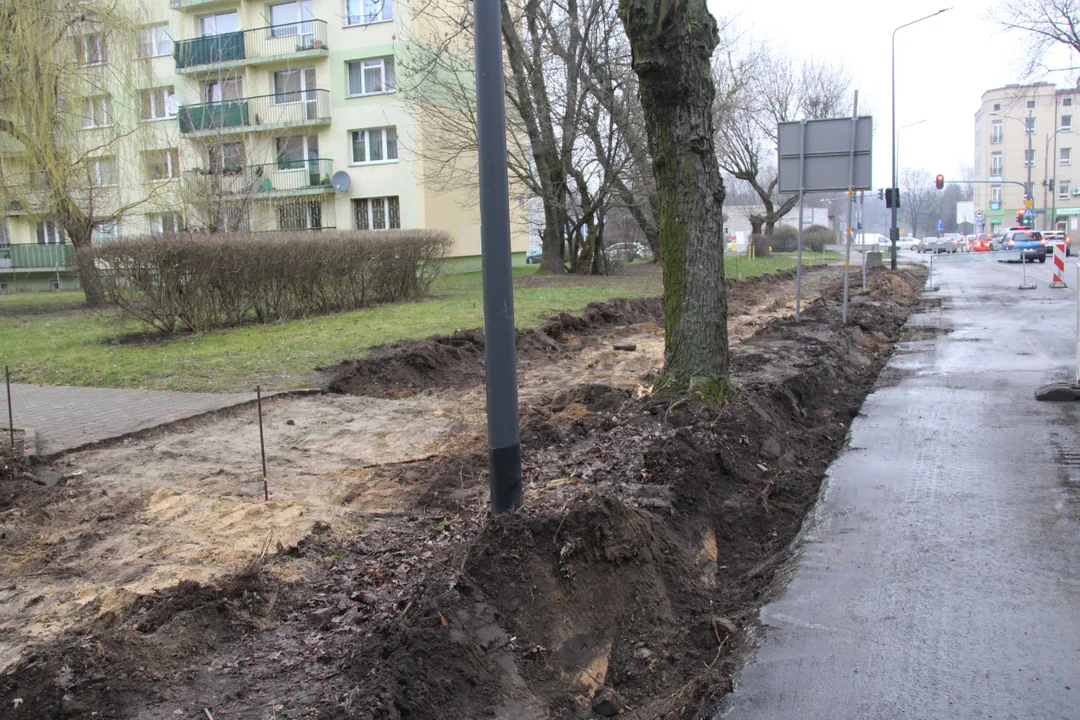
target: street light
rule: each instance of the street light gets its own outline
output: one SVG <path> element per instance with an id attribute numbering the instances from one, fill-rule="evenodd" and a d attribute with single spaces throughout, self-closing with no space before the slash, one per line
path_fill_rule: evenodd
<path id="1" fill-rule="evenodd" d="M 1020 118 L 1004 115 L 997 111 L 989 111 L 987 115 L 1014 120 L 1023 124 L 1025 133 L 1028 139 L 1028 143 L 1027 151 L 1025 155 L 1025 164 L 1027 168 L 1027 178 L 1024 195 L 1025 205 L 1025 209 L 1028 209 L 1026 201 L 1033 201 L 1032 170 L 1034 162 L 1034 153 L 1032 145 L 1032 141 L 1034 133 L 1034 126 L 1029 127 L 1030 122 L 1033 118 L 1030 108 L 1026 118 Z M 1034 221 L 1030 227 L 1034 229 Z"/>
<path id="2" fill-rule="evenodd" d="M 895 79 L 896 75 L 895 48 L 895 40 L 896 34 L 899 30 L 939 15 L 951 9 L 951 7 L 942 9 L 934 13 L 902 25 L 893 30 L 892 37 L 891 57 L 892 65 L 892 120 L 891 124 L 892 146 L 892 187 L 894 193 L 898 183 L 897 154 L 897 141 L 898 131 L 896 125 L 896 98 Z M 897 250 L 897 245 L 899 238 L 898 215 L 898 203 L 894 201 L 891 216 L 890 238 L 891 242 L 891 260 L 890 265 L 892 270 L 896 270 L 898 265 Z"/>

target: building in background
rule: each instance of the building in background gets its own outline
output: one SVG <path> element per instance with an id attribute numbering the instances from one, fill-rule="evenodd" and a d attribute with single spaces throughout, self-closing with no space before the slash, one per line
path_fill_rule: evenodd
<path id="1" fill-rule="evenodd" d="M 416 149 L 439 139 L 427 137 L 411 106 L 397 91 L 398 58 L 409 49 L 399 38 L 414 36 L 409 3 L 378 0 L 296 0 L 278 3 L 247 0 L 148 0 L 135 59 L 106 54 L 108 34 L 94 40 L 94 62 L 133 62 L 148 65 L 146 86 L 131 89 L 127 100 L 105 96 L 87 99 L 87 141 L 96 127 L 126 119 L 137 127 L 138 149 L 102 164 L 100 182 L 125 198 L 151 187 L 149 198 L 119 220 L 97 228 L 93 242 L 106 242 L 115 237 L 191 229 L 270 231 L 285 230 L 420 228 L 446 230 L 453 239 L 451 268 L 479 268 L 480 234 L 477 189 L 437 190 L 424 183 L 425 169 Z M 65 245 L 64 229 L 11 207 L 0 210 L 0 245 Z M 526 202 L 522 192 L 511 193 L 512 250 L 521 261 L 529 244 Z M 71 258 L 65 249 L 34 260 L 53 286 L 62 280 L 56 266 Z M 0 138 L 0 161 L 16 168 L 19 151 L 7 138 Z M 0 283 L 21 254 L 0 253 Z"/>
<path id="2" fill-rule="evenodd" d="M 1048 82 L 1031 85 L 1011 85 L 986 91 L 975 117 L 974 179 L 982 181 L 974 186 L 975 209 L 982 212 L 982 232 L 993 232 L 1016 224 L 1018 210 L 1025 210 L 1025 186 L 1028 182 L 1035 229 L 1059 229 L 1068 232 L 1080 232 L 1080 172 L 1075 172 L 1072 161 L 1080 151 L 1080 140 L 1074 125 L 1080 118 L 1080 92 L 1075 88 L 1057 88 Z"/>

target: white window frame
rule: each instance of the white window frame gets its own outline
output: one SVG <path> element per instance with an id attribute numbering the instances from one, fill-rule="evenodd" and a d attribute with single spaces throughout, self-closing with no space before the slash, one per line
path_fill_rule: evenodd
<path id="1" fill-rule="evenodd" d="M 142 90 L 140 100 L 140 121 L 145 122 L 153 122 L 172 119 L 176 118 L 180 103 L 174 87 L 170 85 L 151 88 Z M 148 106 L 150 111 L 149 116 L 144 113 Z"/>
<path id="2" fill-rule="evenodd" d="M 399 196 L 386 196 L 388 197 L 364 198 L 354 199 L 352 204 L 353 224 L 356 230 L 384 230 L 401 228 L 401 205 Z M 376 203 L 382 204 L 381 208 L 385 222 L 385 227 L 374 227 Z M 360 227 L 359 219 L 356 211 L 358 202 L 366 205 L 365 216 L 366 227 Z M 393 203 L 397 218 L 397 227 L 392 226 L 392 210 L 391 203 Z"/>
<path id="3" fill-rule="evenodd" d="M 359 59 L 346 62 L 347 97 L 351 98 L 385 94 L 396 92 L 396 65 L 393 55 L 384 57 Z M 359 65 L 361 85 L 366 85 L 366 70 L 379 67 L 382 86 L 382 90 L 370 91 L 365 86 L 360 93 L 353 93 L 351 79 L 353 65 Z M 388 83 L 388 66 L 390 70 L 389 77 L 392 79 Z"/>
<path id="4" fill-rule="evenodd" d="M 77 47 L 76 64 L 81 67 L 88 67 L 104 65 L 108 60 L 106 35 L 102 32 L 92 32 L 90 33 L 84 33 L 76 36 Z M 90 40 L 93 39 L 96 52 L 96 59 L 90 60 Z"/>
<path id="5" fill-rule="evenodd" d="M 302 230 L 321 230 L 325 228 L 325 209 L 320 200 L 291 200 L 278 203 L 277 207 L 278 215 L 278 229 L 283 231 Z M 302 227 L 288 228 L 282 227 L 283 212 L 295 219 L 303 219 Z M 314 224 L 317 218 L 319 224 Z"/>
<path id="6" fill-rule="evenodd" d="M 149 234 L 155 235 L 182 232 L 184 227 L 182 215 L 177 212 L 164 212 L 160 213 L 151 213 L 146 215 L 146 220 Z M 168 222 L 168 229 L 166 229 L 166 219 Z"/>
<path id="7" fill-rule="evenodd" d="M 117 160 L 116 156 L 104 156 L 95 158 L 91 160 L 91 186 L 97 188 L 118 187 L 118 175 Z M 106 178 L 103 177 L 102 169 L 110 164 L 112 167 L 112 175 L 111 182 L 105 182 Z"/>
<path id="8" fill-rule="evenodd" d="M 284 172 L 301 171 L 310 172 L 312 162 L 320 159 L 318 145 L 318 134 L 305 135 L 283 136 L 275 139 L 275 159 L 274 164 L 276 172 Z M 300 146 L 302 150 L 302 158 L 282 161 L 280 153 L 282 141 L 288 141 L 300 138 Z M 291 167 L 281 167 L 283 162 L 296 164 Z"/>
<path id="9" fill-rule="evenodd" d="M 292 68 L 271 72 L 271 84 L 273 95 L 273 104 L 279 106 L 296 104 L 315 101 L 316 94 L 312 91 L 317 90 L 317 73 L 315 67 L 305 67 L 301 68 Z M 294 91 L 285 91 L 279 92 L 277 86 L 278 76 L 287 73 L 298 73 L 300 78 L 299 89 Z M 294 96 L 294 99 L 286 99 L 290 96 Z"/>
<path id="10" fill-rule="evenodd" d="M 1072 115 L 1061 115 L 1059 119 L 1059 132 L 1070 132 L 1072 129 Z"/>
<path id="11" fill-rule="evenodd" d="M 42 220 L 39 224 L 36 230 L 36 239 L 38 244 L 43 245 L 61 245 L 67 243 L 67 239 L 66 234 L 56 221 L 50 220 Z"/>
<path id="12" fill-rule="evenodd" d="M 267 7 L 267 22 L 271 29 L 270 36 L 274 38 L 287 37 L 301 35 L 311 35 L 314 17 L 311 0 L 291 0 L 284 2 L 271 3 Z M 280 23 L 274 23 L 273 13 L 274 8 L 290 5 L 296 7 L 296 20 Z"/>
<path id="13" fill-rule="evenodd" d="M 393 21 L 393 0 L 344 0 L 344 27 L 364 26 Z M 350 10 L 350 6 L 354 7 L 359 5 L 360 14 L 353 14 Z M 378 10 L 374 13 L 370 12 L 373 8 Z"/>
<path id="14" fill-rule="evenodd" d="M 198 18 L 198 25 L 200 37 L 210 37 L 238 32 L 242 32 L 242 28 L 238 10 L 225 10 L 227 11 L 216 13 L 209 13 Z M 218 32 L 216 19 L 235 14 L 237 27 L 235 30 L 230 30 L 223 32 Z M 206 32 L 206 21 L 213 17 L 213 32 L 209 33 Z"/>
<path id="15" fill-rule="evenodd" d="M 1068 200 L 1070 196 L 1070 192 L 1071 190 L 1069 181 L 1060 181 L 1057 187 L 1058 195 L 1058 200 Z"/>
<path id="16" fill-rule="evenodd" d="M 109 94 L 90 97 L 84 99 L 84 114 L 82 127 L 85 130 L 112 127 L 114 123 L 112 98 Z M 101 112 L 103 122 L 98 123 L 96 117 L 98 109 Z"/>
<path id="17" fill-rule="evenodd" d="M 391 164 L 399 162 L 400 148 L 396 131 L 396 126 L 388 126 L 384 127 L 359 129 L 350 131 L 350 166 Z M 371 150 L 373 133 L 378 133 L 379 143 L 381 150 L 382 160 L 371 160 Z M 356 161 L 354 152 L 358 133 L 363 133 L 364 160 Z M 394 148 L 396 155 L 392 158 L 388 157 L 388 132 L 393 132 L 395 137 Z"/>
<path id="18" fill-rule="evenodd" d="M 140 30 L 138 46 L 138 57 L 143 59 L 159 57 L 171 56 L 173 52 L 173 41 L 170 33 L 169 22 L 143 26 Z"/>
<path id="19" fill-rule="evenodd" d="M 1000 151 L 991 153 L 991 167 L 990 174 L 995 176 L 1003 174 L 1003 155 Z"/>
<path id="20" fill-rule="evenodd" d="M 999 119 L 992 121 L 990 144 L 1000 144 L 1003 140 L 1003 121 Z"/>
<path id="21" fill-rule="evenodd" d="M 995 203 L 999 205 L 1002 201 L 1002 195 L 1003 191 L 1002 186 L 998 185 L 992 185 L 991 188 L 991 203 Z"/>
<path id="22" fill-rule="evenodd" d="M 144 152 L 144 163 L 147 174 L 147 182 L 156 184 L 157 183 L 174 182 L 180 180 L 180 169 L 178 148 L 162 148 Z M 152 178 L 150 171 L 150 167 L 152 163 L 150 156 L 156 154 L 164 154 L 167 176 L 163 178 Z"/>
<path id="23" fill-rule="evenodd" d="M 1067 166 L 1071 165 L 1071 147 L 1063 147 L 1059 149 L 1059 165 L 1063 166 Z"/>
<path id="24" fill-rule="evenodd" d="M 95 225 L 91 231 L 91 243 L 96 245 L 105 242 L 114 242 L 123 237 L 123 225 L 121 219 L 114 219 Z"/>

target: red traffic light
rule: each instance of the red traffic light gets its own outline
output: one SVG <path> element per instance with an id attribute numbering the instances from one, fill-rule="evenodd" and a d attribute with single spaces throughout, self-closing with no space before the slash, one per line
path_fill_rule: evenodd
<path id="1" fill-rule="evenodd" d="M 935 185 L 937 189 L 943 189 L 945 182 L 944 176 L 940 174 L 935 177 Z"/>

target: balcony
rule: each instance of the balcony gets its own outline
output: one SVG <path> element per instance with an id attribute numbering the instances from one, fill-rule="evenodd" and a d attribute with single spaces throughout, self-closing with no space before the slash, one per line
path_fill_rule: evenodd
<path id="1" fill-rule="evenodd" d="M 12 245 L 0 245 L 0 268 L 19 270 L 40 270 L 63 269 L 75 266 L 75 253 L 74 246 L 67 244 L 51 245 L 29 244 L 14 244 Z"/>
<path id="2" fill-rule="evenodd" d="M 239 198 L 271 198 L 326 194 L 335 192 L 330 182 L 333 172 L 333 161 L 329 159 L 313 159 L 309 160 L 282 161 L 231 169 L 213 171 L 198 169 L 186 171 L 184 179 L 189 188 L 201 196 L 231 196 Z"/>
<path id="3" fill-rule="evenodd" d="M 180 106 L 178 113 L 178 120 L 181 134 L 190 137 L 205 137 L 225 134 L 282 129 L 286 128 L 329 124 L 331 120 L 331 108 L 329 91 L 322 89 L 311 89 L 204 104 Z"/>
<path id="4" fill-rule="evenodd" d="M 292 60 L 308 56 L 324 56 L 328 54 L 327 33 L 327 22 L 320 20 L 309 20 L 301 22 L 270 26 L 255 29 L 202 37 L 177 42 L 174 47 L 174 58 L 177 71 L 183 74 L 283 60 Z"/>
<path id="5" fill-rule="evenodd" d="M 190 8 L 196 8 L 200 11 L 223 5 L 236 5 L 236 0 L 170 0 L 169 5 L 171 9 L 178 10 L 182 10 Z"/>

